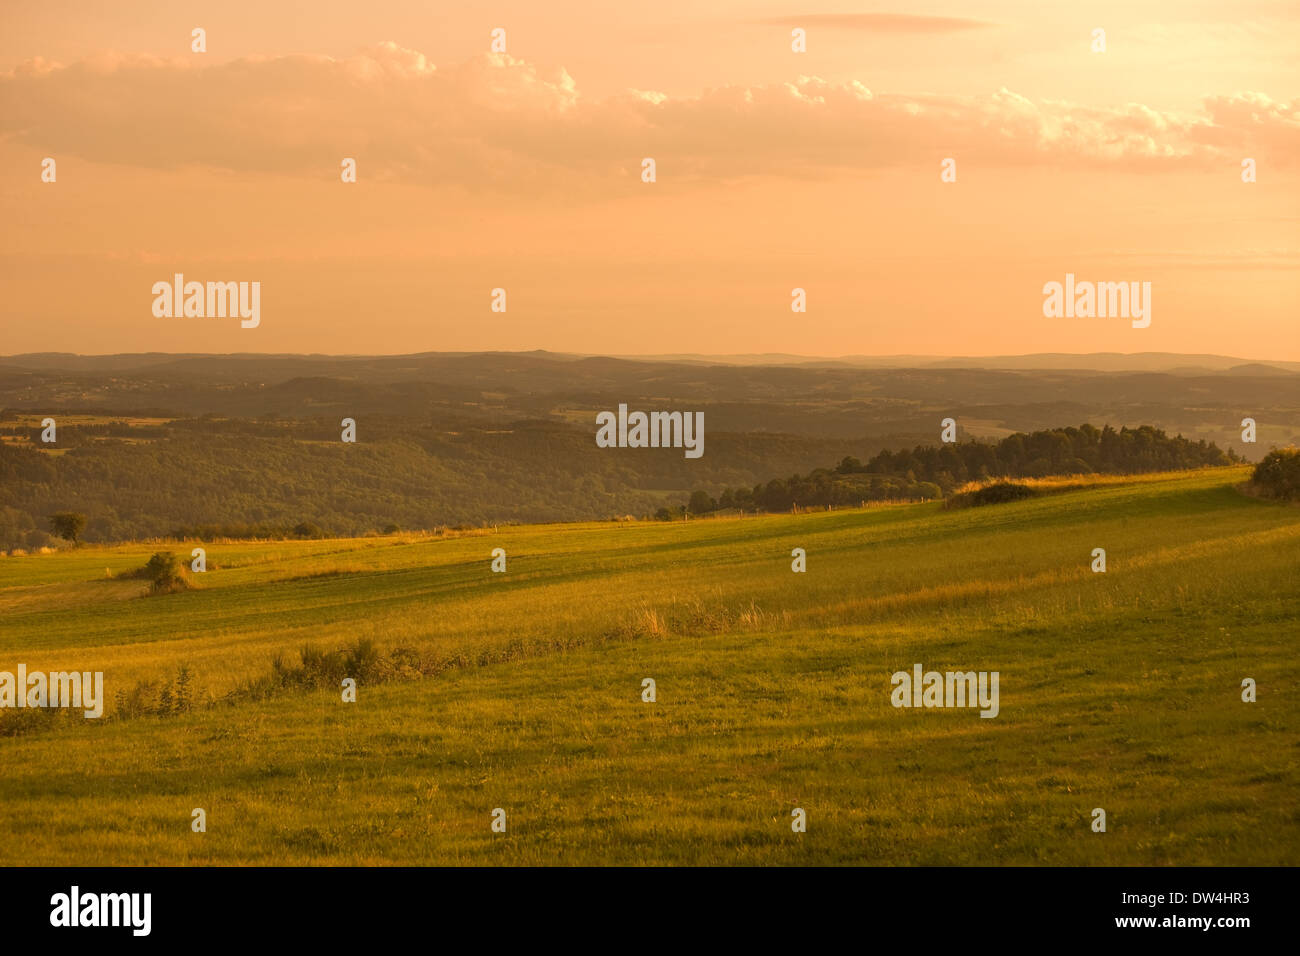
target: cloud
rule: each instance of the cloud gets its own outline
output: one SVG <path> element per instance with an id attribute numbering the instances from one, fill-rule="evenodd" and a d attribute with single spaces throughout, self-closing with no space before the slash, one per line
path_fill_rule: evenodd
<path id="1" fill-rule="evenodd" d="M 1206 107 L 1210 122 L 1197 130 L 1197 141 L 1203 144 L 1228 150 L 1239 144 L 1266 143 L 1271 151 L 1275 149 L 1294 157 L 1300 154 L 1300 101 L 1277 102 L 1260 93 L 1248 92 L 1229 96 L 1217 96 L 1206 99 Z"/>
<path id="2" fill-rule="evenodd" d="M 885 13 L 831 14 L 804 14 L 758 20 L 754 22 L 793 27 L 807 27 L 811 26 L 891 34 L 906 33 L 947 33 L 992 27 L 992 23 L 968 18 L 925 16 Z"/>
<path id="3" fill-rule="evenodd" d="M 584 99 L 573 78 L 561 69 L 548 71 L 501 53 L 438 68 L 417 52 L 384 42 L 345 59 L 316 56 L 254 57 L 201 67 L 198 60 L 106 55 L 64 66 L 35 58 L 0 76 L 0 135 L 53 156 L 71 154 L 91 161 L 160 168 L 200 165 L 244 171 L 335 177 L 342 157 L 354 157 L 364 178 L 520 191 L 554 188 L 595 190 L 637 180 L 642 156 L 656 157 L 661 182 L 715 181 L 747 176 L 826 177 L 889 167 L 927 165 L 951 155 L 965 168 L 1046 165 L 1154 170 L 1235 166 L 1244 155 L 1291 165 L 1300 154 L 1298 105 L 1252 92 L 1209 98 L 1202 111 L 1184 115 L 1135 104 L 1113 109 L 1030 99 L 1007 89 L 966 97 L 878 93 L 857 82 L 833 82 L 806 76 L 778 85 L 717 88 L 689 98 L 636 89 L 595 101 Z"/>

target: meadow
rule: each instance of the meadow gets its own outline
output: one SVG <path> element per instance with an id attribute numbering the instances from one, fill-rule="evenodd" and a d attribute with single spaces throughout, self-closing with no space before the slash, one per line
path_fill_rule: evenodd
<path id="1" fill-rule="evenodd" d="M 0 739 L 0 863 L 7 865 L 246 864 L 799 864 L 1294 865 L 1300 862 L 1298 626 L 1300 619 L 1300 507 L 1253 499 L 1235 489 L 1250 471 L 1237 467 L 1103 480 L 1073 479 L 1051 494 L 1019 502 L 947 511 L 938 502 L 790 515 L 498 527 L 459 534 L 206 544 L 208 567 L 185 592 L 153 595 L 129 574 L 162 548 L 188 555 L 191 544 L 95 546 L 0 559 L 0 670 L 103 670 L 109 703 L 104 720 L 59 716 Z M 278 656 L 295 662 L 306 644 L 330 651 L 362 640 L 437 666 L 358 687 L 356 703 L 344 703 L 336 686 L 249 694 Z M 1001 711 L 894 709 L 889 675 L 919 663 L 927 669 L 1000 671 Z M 115 691 L 172 679 L 183 664 L 193 676 L 193 707 L 166 717 L 116 714 Z M 791 573 L 791 549 L 806 549 L 807 573 Z M 191 832 L 191 809 L 206 809 L 207 833 Z M 507 572 L 490 571 L 492 548 L 506 550 Z M 807 811 L 807 833 L 791 832 L 794 807 Z M 1107 832 L 1091 831 L 1093 808 L 1106 809 Z M 1258 701 L 1242 702 L 1242 679 L 1257 681 Z M 1106 549 L 1107 572 L 1093 573 L 1091 551 Z M 507 832 L 491 832 L 491 812 L 506 810 Z M 645 677 L 657 682 L 657 701 L 641 701 Z"/>

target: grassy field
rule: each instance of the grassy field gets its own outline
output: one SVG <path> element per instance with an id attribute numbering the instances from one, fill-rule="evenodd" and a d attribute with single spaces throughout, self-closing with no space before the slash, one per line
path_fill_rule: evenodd
<path id="1" fill-rule="evenodd" d="M 0 740 L 0 864 L 1300 864 L 1298 645 L 1300 630 L 1300 508 L 1252 499 L 1233 490 L 1248 472 L 1235 468 L 1096 483 L 1016 503 L 946 512 L 937 503 L 761 518 L 513 527 L 455 536 L 213 544 L 193 590 L 145 597 L 142 581 L 123 578 L 161 546 L 144 544 L 0 558 L 0 670 L 104 670 L 109 707 L 105 720 L 55 717 Z M 423 673 L 359 685 L 357 703 L 343 703 L 337 687 L 250 694 L 277 653 L 293 664 L 306 643 L 329 651 L 363 639 L 422 661 Z M 1001 711 L 893 709 L 889 675 L 919 663 L 927 669 L 1000 671 Z M 193 672 L 197 704 L 185 714 L 120 718 L 112 705 L 117 690 L 172 678 L 183 663 Z M 791 573 L 793 547 L 807 549 L 807 573 Z M 790 831 L 793 807 L 807 810 L 807 833 Z M 1107 833 L 1091 832 L 1092 808 L 1107 810 Z M 494 547 L 508 552 L 507 573 L 490 572 Z M 207 833 L 190 832 L 194 807 L 207 810 Z M 1107 549 L 1107 573 L 1089 570 L 1095 547 Z M 1258 682 L 1258 702 L 1240 700 L 1244 677 Z M 641 702 L 642 678 L 657 681 L 657 702 Z M 506 809 L 507 832 L 491 832 L 491 812 Z"/>

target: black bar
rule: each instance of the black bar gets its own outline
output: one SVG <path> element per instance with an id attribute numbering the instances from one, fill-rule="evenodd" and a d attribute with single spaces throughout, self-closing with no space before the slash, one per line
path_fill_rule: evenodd
<path id="1" fill-rule="evenodd" d="M 301 945 L 365 945 L 413 938 L 460 949 L 466 939 L 496 946 L 505 936 L 536 944 L 589 939 L 616 948 L 666 952 L 711 938 L 772 943 L 778 938 L 801 940 L 810 951 L 843 947 L 836 939 L 906 951 L 927 944 L 986 947 L 996 941 L 1131 939 L 1140 944 L 1204 942 L 1219 948 L 1285 933 L 1294 889 L 1294 871 L 1283 868 L 892 868 L 630 869 L 212 868 L 32 868 L 1 870 L 0 930 L 7 945 L 24 940 L 53 944 L 99 940 L 136 945 L 284 940 Z M 137 937 L 128 910 L 117 927 L 52 926 L 56 893 L 70 897 L 74 885 L 84 907 L 87 894 L 149 893 L 149 933 Z M 1249 925 L 1161 925 L 1179 919 L 1247 920 Z M 1155 926 L 1118 925 L 1118 920 L 1154 918 Z"/>

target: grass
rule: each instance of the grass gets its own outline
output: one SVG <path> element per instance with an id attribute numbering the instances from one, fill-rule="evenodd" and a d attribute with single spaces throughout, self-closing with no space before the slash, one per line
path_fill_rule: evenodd
<path id="1" fill-rule="evenodd" d="M 485 535 L 213 544 L 190 592 L 144 597 L 142 582 L 121 580 L 160 547 L 142 544 L 0 559 L 0 670 L 104 670 L 107 694 L 190 667 L 201 706 L 177 716 L 46 720 L 33 731 L 0 739 L 0 862 L 66 864 L 941 864 L 1296 864 L 1299 860 L 1295 635 L 1300 612 L 1300 509 L 1239 495 L 1244 468 L 1090 482 L 1076 477 L 1059 493 L 1007 504 L 945 512 L 938 503 L 760 518 L 504 527 Z M 357 704 L 342 704 L 339 690 L 287 689 L 264 699 L 222 698 L 269 674 L 276 653 L 295 659 L 305 643 L 332 650 L 362 640 L 456 664 L 432 676 L 359 686 Z M 1002 714 L 988 721 L 972 710 L 896 710 L 889 705 L 890 674 L 919 662 L 934 670 L 999 670 Z M 791 548 L 807 549 L 808 573 L 791 574 Z M 491 548 L 507 550 L 508 573 L 490 573 Z M 790 832 L 791 808 L 808 811 L 807 833 Z M 1108 573 L 1090 571 L 1092 548 L 1106 548 Z M 1108 833 L 1091 832 L 1091 809 L 1106 808 Z M 192 808 L 207 810 L 208 832 L 190 832 Z M 1258 682 L 1258 703 L 1241 702 L 1242 678 Z M 507 833 L 490 832 L 493 808 L 507 810 Z M 642 678 L 656 679 L 658 701 L 641 702 Z"/>

